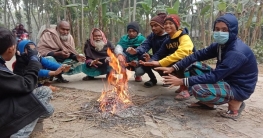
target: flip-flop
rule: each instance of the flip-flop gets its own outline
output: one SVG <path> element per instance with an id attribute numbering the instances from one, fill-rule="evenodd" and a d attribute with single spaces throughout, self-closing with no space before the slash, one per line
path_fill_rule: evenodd
<path id="1" fill-rule="evenodd" d="M 186 107 L 191 108 L 196 108 L 201 109 L 212 110 L 216 110 L 216 109 L 215 105 L 214 107 L 211 107 L 205 104 L 200 101 L 197 102 L 193 104 L 197 104 L 195 105 L 189 105 Z"/>
<path id="2" fill-rule="evenodd" d="M 246 105 L 245 104 L 243 101 L 239 109 L 240 110 L 229 110 L 226 112 L 220 113 L 220 116 L 225 118 L 229 118 L 235 120 L 235 122 L 237 118 L 238 119 L 239 118 L 241 113 L 244 109 Z M 237 116 L 232 116 L 233 114 L 237 114 Z"/>
<path id="3" fill-rule="evenodd" d="M 186 91 L 182 91 L 177 95 L 176 96 L 174 99 L 180 101 L 187 100 L 191 98 L 190 94 L 188 92 L 189 96 L 187 98 L 187 92 Z M 177 96 L 183 97 L 181 98 L 177 98 Z"/>
<path id="4" fill-rule="evenodd" d="M 181 88 L 177 88 L 179 89 L 175 90 L 175 93 L 180 93 L 181 92 Z"/>

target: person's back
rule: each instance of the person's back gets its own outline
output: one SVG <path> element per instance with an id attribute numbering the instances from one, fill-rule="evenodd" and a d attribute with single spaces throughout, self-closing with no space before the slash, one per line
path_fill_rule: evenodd
<path id="1" fill-rule="evenodd" d="M 224 81 L 228 82 L 235 89 L 237 96 L 236 94 L 235 98 L 240 99 L 247 99 L 254 92 L 254 88 L 255 88 L 258 75 L 257 72 L 258 72 L 257 63 L 256 59 L 252 51 L 243 41 L 238 38 L 233 42 L 233 47 L 226 47 L 226 52 L 222 50 L 222 59 L 231 57 L 232 59 L 230 62 L 232 63 L 230 64 L 235 64 L 235 62 L 240 62 L 242 59 L 243 64 L 237 65 L 240 67 L 234 72 L 233 72 L 224 78 Z M 218 66 L 221 63 L 217 63 Z M 230 56 L 235 56 L 237 57 L 233 57 Z M 243 92 L 241 91 L 245 91 L 245 93 Z M 236 59 L 237 60 L 232 60 L 234 59 Z M 238 60 L 240 61 L 235 61 Z"/>
<path id="2" fill-rule="evenodd" d="M 8 69 L 5 64 L 6 61 L 10 61 L 16 52 L 16 40 L 13 34 L 8 30 L 4 28 L 0 27 L 0 77 L 0 90 L 1 88 L 0 97 L 0 103 L 1 107 L 0 114 L 1 121 L 0 126 L 1 137 L 10 137 L 14 138 L 23 137 L 29 137 L 35 126 L 35 125 L 40 117 L 44 118 L 49 116 L 54 112 L 53 108 L 48 103 L 52 94 L 43 89 L 41 90 L 35 90 L 38 76 L 38 72 L 41 68 L 40 59 L 36 50 L 27 47 L 27 52 L 26 59 L 29 65 L 23 66 L 25 69 L 25 74 L 21 76 L 15 74 Z M 20 55 L 16 54 L 16 59 L 22 58 Z M 18 62 L 18 64 L 24 64 L 19 62 Z"/>

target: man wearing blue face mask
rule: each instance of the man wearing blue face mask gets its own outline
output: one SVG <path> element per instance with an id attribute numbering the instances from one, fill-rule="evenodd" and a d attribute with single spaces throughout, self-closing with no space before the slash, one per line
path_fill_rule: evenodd
<path id="1" fill-rule="evenodd" d="M 217 18 L 214 24 L 214 31 L 213 36 L 215 43 L 212 43 L 209 47 L 200 50 L 178 62 L 171 67 L 158 67 L 157 70 L 162 70 L 166 73 L 170 73 L 186 68 L 185 76 L 190 76 L 182 79 L 171 75 L 167 76 L 164 76 L 164 82 L 173 86 L 184 85 L 189 86 L 190 90 L 193 94 L 199 101 L 188 106 L 190 108 L 197 108 L 216 109 L 216 105 L 228 103 L 228 111 L 220 113 L 221 116 L 226 118 L 237 119 L 245 107 L 244 100 L 248 99 L 254 91 L 257 82 L 258 72 L 257 63 L 254 54 L 248 46 L 237 37 L 238 31 L 238 23 L 237 18 L 232 14 L 228 13 Z M 206 65 L 195 61 L 203 61 L 217 57 L 216 69 L 213 69 Z"/>

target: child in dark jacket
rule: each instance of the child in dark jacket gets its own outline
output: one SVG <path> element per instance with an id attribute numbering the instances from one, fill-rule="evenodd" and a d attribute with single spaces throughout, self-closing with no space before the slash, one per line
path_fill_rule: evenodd
<path id="1" fill-rule="evenodd" d="M 152 54 L 154 54 L 158 51 L 165 40 L 169 39 L 169 37 L 167 33 L 165 32 L 164 27 L 164 20 L 166 16 L 166 14 L 164 13 L 159 13 L 158 15 L 153 17 L 150 22 L 151 30 L 152 28 L 152 32 L 151 34 L 147 36 L 146 40 L 138 47 L 136 49 L 132 47 L 129 47 L 127 50 L 128 53 L 132 55 L 136 55 L 143 60 L 144 60 L 143 58 L 147 56 L 151 56 L 148 54 L 150 49 L 151 51 L 152 49 Z M 144 72 L 147 73 L 150 79 L 150 80 L 144 83 L 144 86 L 148 88 L 153 86 L 157 84 L 157 80 L 155 75 L 152 70 L 152 67 L 144 66 L 142 66 Z M 162 75 L 162 72 L 157 72 L 161 75 Z"/>
<path id="2" fill-rule="evenodd" d="M 40 61 L 42 65 L 42 70 L 41 68 L 38 74 L 39 80 L 38 86 L 43 86 L 41 85 L 50 86 L 53 92 L 56 88 L 52 86 L 48 83 L 48 81 L 51 76 L 55 76 L 62 73 L 63 72 L 67 72 L 70 68 L 70 66 L 68 65 L 62 65 L 56 62 L 51 61 L 45 58 L 46 57 L 41 57 L 41 59 Z M 36 46 L 32 41 L 28 40 L 24 40 L 20 42 L 19 42 L 18 46 L 18 50 L 22 57 L 25 59 L 27 58 L 26 53 L 26 47 L 28 46 L 34 49 Z M 24 74 L 24 70 L 22 70 L 22 69 L 18 67 L 14 69 L 14 73 L 20 75 Z M 15 64 L 15 66 L 20 66 L 16 64 Z M 26 62 L 25 64 L 27 64 Z"/>

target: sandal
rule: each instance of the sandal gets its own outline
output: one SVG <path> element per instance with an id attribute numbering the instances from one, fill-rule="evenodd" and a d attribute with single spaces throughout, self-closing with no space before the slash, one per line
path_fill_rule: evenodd
<path id="1" fill-rule="evenodd" d="M 175 89 L 175 93 L 180 93 L 181 92 L 181 88 L 179 87 L 176 91 Z"/>
<path id="2" fill-rule="evenodd" d="M 66 83 L 70 82 L 62 77 L 60 77 L 55 80 L 55 81 L 59 83 Z"/>
<path id="3" fill-rule="evenodd" d="M 220 116 L 225 117 L 223 118 L 228 118 L 232 119 L 236 121 L 236 119 L 238 119 L 241 113 L 244 109 L 245 108 L 245 104 L 243 101 L 239 109 L 240 110 L 229 110 L 226 112 L 221 113 Z"/>
<path id="4" fill-rule="evenodd" d="M 155 86 L 157 84 L 157 80 L 150 80 L 146 82 L 145 81 L 144 85 L 147 89 L 148 88 Z"/>
<path id="5" fill-rule="evenodd" d="M 191 103 L 193 104 L 186 106 L 189 108 L 196 108 L 203 109 L 212 110 L 216 110 L 216 106 L 215 105 L 212 107 L 205 104 L 200 101 L 199 101 L 195 103 Z"/>
<path id="6" fill-rule="evenodd" d="M 175 95 L 177 96 L 173 99 L 181 101 L 185 100 L 190 99 L 190 95 L 189 92 L 185 91 L 181 91 L 178 95 Z"/>
<path id="7" fill-rule="evenodd" d="M 95 78 L 91 76 L 86 76 L 82 78 L 83 81 L 94 80 Z"/>
<path id="8" fill-rule="evenodd" d="M 164 84 L 163 82 L 162 86 L 165 87 L 169 87 L 171 85 L 169 84 Z"/>

